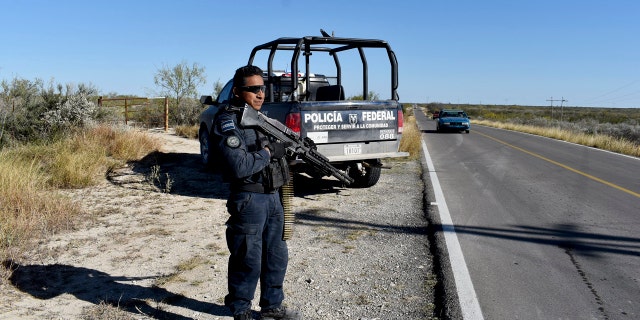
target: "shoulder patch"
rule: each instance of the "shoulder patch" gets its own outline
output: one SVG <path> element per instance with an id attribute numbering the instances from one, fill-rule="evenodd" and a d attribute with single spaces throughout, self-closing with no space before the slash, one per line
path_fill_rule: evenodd
<path id="1" fill-rule="evenodd" d="M 226 139 L 226 145 L 232 148 L 236 148 L 240 146 L 240 140 L 237 136 L 233 135 L 232 136 L 228 136 Z"/>
<path id="2" fill-rule="evenodd" d="M 233 130 L 235 129 L 235 125 L 233 121 L 234 120 L 229 119 L 222 122 L 221 123 L 221 131 L 224 132 L 228 131 Z"/>

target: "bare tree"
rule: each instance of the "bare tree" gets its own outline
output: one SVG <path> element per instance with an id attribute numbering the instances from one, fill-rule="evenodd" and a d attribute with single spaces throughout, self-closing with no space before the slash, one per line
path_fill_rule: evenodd
<path id="1" fill-rule="evenodd" d="M 190 67 L 187 62 L 184 61 L 172 67 L 164 66 L 163 68 L 159 69 L 154 77 L 154 81 L 156 85 L 162 88 L 162 94 L 171 97 L 175 99 L 176 107 L 180 108 L 183 98 L 188 97 L 197 97 L 197 87 L 206 82 L 205 68 L 194 62 Z"/>
<path id="2" fill-rule="evenodd" d="M 218 96 L 224 87 L 224 83 L 222 83 L 219 79 L 214 83 L 213 88 L 213 96 L 212 94 L 213 99 L 217 99 Z"/>

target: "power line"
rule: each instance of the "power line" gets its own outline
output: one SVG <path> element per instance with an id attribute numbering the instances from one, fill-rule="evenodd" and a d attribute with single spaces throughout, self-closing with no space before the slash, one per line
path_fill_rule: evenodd
<path id="1" fill-rule="evenodd" d="M 563 97 L 560 99 L 553 99 L 553 97 L 549 97 L 551 98 L 546 100 L 546 101 L 550 101 L 551 115 L 551 119 L 555 118 L 554 117 L 553 102 L 556 101 L 560 101 L 561 103 L 560 108 L 561 106 L 561 120 L 562 122 L 563 114 L 563 103 L 568 101 L 569 100 L 565 100 Z"/>
<path id="2" fill-rule="evenodd" d="M 638 82 L 640 80 L 635 80 L 626 84 L 614 89 L 604 93 L 591 98 L 587 99 L 587 102 L 598 101 L 606 100 L 607 99 L 615 99 L 615 97 L 613 98 L 604 98 L 604 97 L 617 92 L 621 90 L 631 86 Z M 628 94 L 627 94 L 623 96 L 630 95 Z"/>
<path id="3" fill-rule="evenodd" d="M 637 100 L 638 96 L 640 93 L 637 86 L 640 80 L 634 80 L 614 89 L 598 95 L 589 98 L 582 102 L 585 105 L 594 104 L 602 104 L 609 103 L 614 104 L 618 102 Z"/>

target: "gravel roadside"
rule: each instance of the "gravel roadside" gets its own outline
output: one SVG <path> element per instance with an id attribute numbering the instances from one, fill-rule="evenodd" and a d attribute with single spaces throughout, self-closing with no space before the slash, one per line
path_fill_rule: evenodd
<path id="1" fill-rule="evenodd" d="M 330 192 L 305 195 L 297 201 L 295 235 L 289 244 L 291 257 L 288 284 L 289 301 L 301 307 L 307 319 L 428 319 L 434 311 L 434 288 L 436 283 L 427 235 L 427 224 L 422 210 L 423 187 L 419 162 L 392 162 L 392 169 L 384 170 L 380 182 L 373 187 L 365 189 L 334 189 Z"/>

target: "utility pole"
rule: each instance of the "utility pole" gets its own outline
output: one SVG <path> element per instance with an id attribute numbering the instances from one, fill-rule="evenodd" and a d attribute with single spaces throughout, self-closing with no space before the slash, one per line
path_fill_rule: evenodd
<path id="1" fill-rule="evenodd" d="M 563 103 L 569 101 L 567 100 L 566 100 L 562 97 L 560 101 L 561 101 L 561 123 L 563 120 Z"/>
<path id="2" fill-rule="evenodd" d="M 551 113 L 551 119 L 553 120 L 554 115 L 553 108 L 553 102 L 556 101 L 563 101 L 563 98 L 562 100 L 558 99 L 553 99 L 553 97 L 549 97 L 551 98 L 546 100 L 546 101 L 550 101 Z"/>

